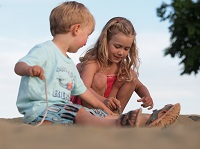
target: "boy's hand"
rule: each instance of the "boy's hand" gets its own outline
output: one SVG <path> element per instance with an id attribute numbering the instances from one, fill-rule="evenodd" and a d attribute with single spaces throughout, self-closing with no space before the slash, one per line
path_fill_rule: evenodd
<path id="1" fill-rule="evenodd" d="M 120 101 L 113 97 L 110 97 L 104 100 L 104 103 L 110 110 L 114 111 L 118 109 L 118 108 L 122 108 L 121 107 Z"/>
<path id="2" fill-rule="evenodd" d="M 31 66 L 27 67 L 26 71 L 28 75 L 30 75 L 32 77 L 38 77 L 42 80 L 44 80 L 45 76 L 44 78 L 44 69 L 43 71 L 42 67 L 35 65 L 37 66 Z"/>
<path id="3" fill-rule="evenodd" d="M 154 104 L 152 98 L 150 96 L 144 97 L 136 101 L 139 102 L 144 102 L 140 105 L 145 108 L 149 107 L 148 110 L 151 110 L 153 108 Z"/>
<path id="4" fill-rule="evenodd" d="M 103 110 L 109 115 L 116 116 L 117 116 L 119 115 L 113 112 L 108 108 L 106 109 Z"/>

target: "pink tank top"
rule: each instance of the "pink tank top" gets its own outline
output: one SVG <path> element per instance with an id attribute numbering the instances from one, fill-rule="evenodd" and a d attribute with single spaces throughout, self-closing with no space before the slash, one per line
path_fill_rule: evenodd
<path id="1" fill-rule="evenodd" d="M 104 94 L 104 98 L 105 96 L 107 98 L 109 95 L 111 91 L 113 84 L 115 81 L 117 77 L 116 74 L 111 74 L 113 75 L 107 75 L 107 86 L 106 90 Z M 70 100 L 72 103 L 82 105 L 82 103 L 81 99 L 77 96 L 71 96 Z M 100 66 L 98 62 L 99 68 Z"/>
<path id="2" fill-rule="evenodd" d="M 107 75 L 107 87 L 105 93 L 104 92 L 104 97 L 106 97 L 106 99 L 109 95 L 111 91 L 113 84 L 115 81 L 117 77 L 115 74 L 113 75 Z"/>

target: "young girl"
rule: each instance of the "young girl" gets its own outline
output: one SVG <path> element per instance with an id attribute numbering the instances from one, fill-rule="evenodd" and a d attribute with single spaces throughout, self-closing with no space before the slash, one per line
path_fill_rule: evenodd
<path id="1" fill-rule="evenodd" d="M 89 49 L 84 56 L 80 58 L 81 63 L 77 65 L 80 75 L 84 83 L 90 91 L 110 109 L 116 112 L 121 103 L 121 110 L 122 112 L 130 99 L 134 91 L 142 98 L 137 101 L 142 102 L 142 106 L 149 109 L 153 109 L 153 101 L 149 92 L 147 88 L 142 84 L 138 78 L 138 70 L 139 64 L 138 53 L 136 45 L 136 33 L 134 28 L 132 24 L 128 19 L 121 17 L 115 17 L 110 20 L 107 23 L 104 27 L 96 43 L 93 48 Z M 74 103 L 78 103 L 88 107 L 90 106 L 86 102 L 82 101 L 76 97 L 70 98 Z"/>

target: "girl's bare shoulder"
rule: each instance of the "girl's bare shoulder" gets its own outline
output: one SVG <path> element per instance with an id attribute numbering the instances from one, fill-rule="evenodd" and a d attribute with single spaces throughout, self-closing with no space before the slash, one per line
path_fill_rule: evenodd
<path id="1" fill-rule="evenodd" d="M 100 66 L 98 62 L 99 61 L 93 60 L 88 60 L 83 66 L 82 64 L 82 69 L 86 68 L 91 70 L 94 71 L 98 72 L 100 68 Z"/>

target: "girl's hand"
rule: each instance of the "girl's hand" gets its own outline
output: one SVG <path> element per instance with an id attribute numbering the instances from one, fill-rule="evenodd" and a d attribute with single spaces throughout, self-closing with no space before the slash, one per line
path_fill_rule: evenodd
<path id="1" fill-rule="evenodd" d="M 37 66 L 31 66 L 27 67 L 26 72 L 26 73 L 32 77 L 38 77 L 42 80 L 44 80 L 45 76 L 44 78 L 44 69 L 43 71 L 42 67 L 35 65 Z"/>
<path id="2" fill-rule="evenodd" d="M 114 97 L 110 97 L 106 99 L 105 99 L 103 103 L 112 111 L 114 111 L 118 109 L 119 108 L 121 108 L 121 105 L 119 100 L 118 100 Z"/>
<path id="3" fill-rule="evenodd" d="M 149 96 L 145 97 L 144 97 L 136 101 L 138 102 L 142 102 L 141 106 L 145 108 L 149 107 L 148 110 L 151 110 L 153 108 L 154 104 L 152 98 Z"/>

